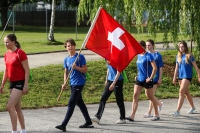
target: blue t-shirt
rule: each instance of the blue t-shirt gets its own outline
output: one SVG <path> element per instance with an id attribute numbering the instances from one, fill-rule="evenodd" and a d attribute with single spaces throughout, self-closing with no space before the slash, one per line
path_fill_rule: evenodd
<path id="1" fill-rule="evenodd" d="M 117 73 L 117 70 L 111 66 L 112 65 L 107 64 L 108 70 L 108 75 L 107 79 L 111 81 L 114 81 L 115 77 Z M 119 76 L 118 80 L 122 80 L 123 78 L 121 74 L 120 73 L 120 78 Z"/>
<path id="2" fill-rule="evenodd" d="M 182 57 L 182 62 L 180 63 L 179 64 L 178 59 L 176 55 L 176 62 L 178 65 L 178 78 L 182 78 L 180 79 L 185 78 L 192 78 L 192 69 L 193 65 L 192 67 L 192 62 L 196 60 L 194 58 L 191 54 L 188 65 L 186 62 L 186 54 L 183 54 Z"/>
<path id="3" fill-rule="evenodd" d="M 136 64 L 137 63 L 138 72 L 137 79 L 141 82 L 147 81 L 146 80 L 147 78 L 151 76 L 152 70 L 153 69 L 151 63 L 153 60 L 154 62 L 154 59 L 152 55 L 149 53 L 147 52 L 143 55 L 139 54 L 137 60 Z M 148 70 L 147 72 L 147 68 L 148 66 Z M 148 75 L 147 73 L 148 71 Z"/>
<path id="4" fill-rule="evenodd" d="M 153 57 L 155 61 L 157 67 L 157 71 L 153 79 L 154 82 L 158 82 L 160 73 L 160 68 L 163 67 L 163 63 L 162 56 L 159 52 L 154 52 L 156 53 L 150 53 Z"/>
<path id="5" fill-rule="evenodd" d="M 70 75 L 70 85 L 84 85 L 86 81 L 86 77 L 84 73 L 82 73 L 79 71 L 75 69 L 73 69 L 71 74 Z M 64 69 L 65 67 L 68 71 L 69 74 L 70 71 L 72 66 L 78 55 L 78 53 L 77 53 L 72 57 L 68 57 L 70 56 L 65 57 L 64 62 Z M 80 54 L 77 61 L 76 60 L 76 65 L 80 67 L 83 67 L 81 66 L 86 65 L 86 61 L 85 57 L 81 54 Z"/>

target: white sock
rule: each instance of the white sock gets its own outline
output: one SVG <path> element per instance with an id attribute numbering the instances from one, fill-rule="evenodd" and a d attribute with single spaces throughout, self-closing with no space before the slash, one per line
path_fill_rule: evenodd
<path id="1" fill-rule="evenodd" d="M 17 133 L 17 131 L 13 131 L 10 133 Z"/>
<path id="2" fill-rule="evenodd" d="M 27 129 L 21 129 L 20 133 L 27 133 L 26 130 Z"/>

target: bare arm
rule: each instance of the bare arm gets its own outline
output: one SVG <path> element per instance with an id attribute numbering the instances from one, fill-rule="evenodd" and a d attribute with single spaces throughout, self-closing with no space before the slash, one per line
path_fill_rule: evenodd
<path id="1" fill-rule="evenodd" d="M 3 94 L 3 92 L 4 86 L 6 82 L 8 77 L 7 74 L 7 70 L 5 68 L 2 81 L 0 88 L 0 93 Z"/>
<path id="2" fill-rule="evenodd" d="M 173 78 L 173 84 L 176 84 L 176 78 L 178 74 L 178 63 L 176 63 L 175 70 Z"/>
<path id="3" fill-rule="evenodd" d="M 80 67 L 75 64 L 73 65 L 73 69 L 75 69 L 81 72 L 82 73 L 86 73 L 87 71 L 87 67 L 88 66 L 84 65 L 81 67 Z"/>
<path id="4" fill-rule="evenodd" d="M 159 75 L 158 86 L 161 85 L 162 81 L 163 68 L 164 67 L 160 67 L 159 71 Z"/>
<path id="5" fill-rule="evenodd" d="M 153 70 L 152 68 L 152 72 L 150 76 L 150 78 L 149 76 L 146 80 L 146 82 L 148 82 L 153 79 L 154 76 L 157 70 L 157 67 L 154 60 L 151 62 L 151 63 Z"/>
<path id="6" fill-rule="evenodd" d="M 192 64 L 195 69 L 198 76 L 198 80 L 200 83 L 200 72 L 198 67 L 195 61 L 193 61 Z"/>
<path id="7" fill-rule="evenodd" d="M 25 60 L 21 62 L 21 63 L 25 72 L 25 80 L 23 90 L 23 94 L 27 94 L 28 92 L 28 83 L 30 71 L 28 63 L 28 59 Z"/>
<path id="8" fill-rule="evenodd" d="M 115 85 L 118 80 L 121 73 L 117 71 L 117 75 L 116 73 L 115 78 L 113 82 L 109 88 L 110 91 L 114 90 Z"/>

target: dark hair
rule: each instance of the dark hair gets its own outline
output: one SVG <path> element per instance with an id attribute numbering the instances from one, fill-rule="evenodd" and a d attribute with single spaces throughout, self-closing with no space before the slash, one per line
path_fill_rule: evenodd
<path id="1" fill-rule="evenodd" d="M 146 45 L 145 41 L 141 40 L 140 42 L 139 40 L 139 44 L 143 47 L 144 47 L 145 49 Z"/>
<path id="2" fill-rule="evenodd" d="M 9 34 L 5 37 L 7 38 L 11 41 L 13 42 L 14 41 L 16 45 L 17 48 L 21 48 L 20 44 L 17 40 L 17 37 L 13 34 Z"/>
<path id="3" fill-rule="evenodd" d="M 154 47 L 154 41 L 151 39 L 149 39 L 145 42 L 150 42 Z"/>
<path id="4" fill-rule="evenodd" d="M 70 38 L 69 38 L 65 41 L 64 45 L 65 49 L 68 42 L 72 45 L 75 46 L 76 46 L 76 44 L 74 40 Z"/>

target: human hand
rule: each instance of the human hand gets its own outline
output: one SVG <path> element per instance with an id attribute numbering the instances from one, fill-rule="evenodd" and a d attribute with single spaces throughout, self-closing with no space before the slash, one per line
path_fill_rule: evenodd
<path id="1" fill-rule="evenodd" d="M 176 78 L 173 78 L 173 79 L 172 83 L 175 84 L 176 84 Z"/>
<path id="2" fill-rule="evenodd" d="M 157 85 L 158 86 L 160 86 L 162 83 L 162 79 L 159 79 Z"/>
<path id="3" fill-rule="evenodd" d="M 149 81 L 153 80 L 148 77 L 146 80 L 146 83 L 151 82 Z"/>
<path id="4" fill-rule="evenodd" d="M 24 86 L 22 92 L 23 96 L 24 95 L 28 94 L 28 86 Z"/>
<path id="5" fill-rule="evenodd" d="M 62 90 L 65 90 L 66 88 L 66 84 L 62 84 Z"/>
<path id="6" fill-rule="evenodd" d="M 74 63 L 72 67 L 73 69 L 77 69 L 79 67 Z"/>
<path id="7" fill-rule="evenodd" d="M 109 88 L 110 91 L 113 91 L 114 90 L 115 84 L 112 83 Z"/>

